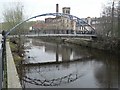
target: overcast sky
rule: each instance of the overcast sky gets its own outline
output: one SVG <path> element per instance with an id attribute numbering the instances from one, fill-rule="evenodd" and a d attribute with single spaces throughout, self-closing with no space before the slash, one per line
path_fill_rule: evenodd
<path id="1" fill-rule="evenodd" d="M 62 7 L 70 7 L 71 9 L 71 15 L 74 15 L 81 18 L 88 17 L 88 16 L 93 17 L 99 17 L 102 10 L 103 3 L 104 4 L 105 4 L 107 0 L 2 0 L 4 1 L 0 0 L 0 21 L 2 17 L 2 12 L 4 8 L 9 6 L 9 8 L 11 4 L 12 5 L 11 3 L 13 2 L 17 2 L 18 1 L 23 3 L 24 7 L 25 14 L 28 18 L 29 17 L 45 13 L 53 13 L 57 10 L 55 9 L 57 2 L 59 5 L 59 12 L 62 12 Z"/>

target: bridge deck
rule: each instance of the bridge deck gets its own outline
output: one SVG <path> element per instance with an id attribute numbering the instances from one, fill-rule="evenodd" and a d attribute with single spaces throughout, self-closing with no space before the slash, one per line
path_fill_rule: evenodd
<path id="1" fill-rule="evenodd" d="M 97 35 L 89 34 L 37 34 L 33 35 L 25 35 L 28 36 L 34 36 L 32 37 L 37 36 L 46 36 L 59 37 L 88 37 L 95 36 Z"/>
<path id="2" fill-rule="evenodd" d="M 96 35 L 92 34 L 30 34 L 32 35 L 28 34 L 30 35 L 21 35 L 21 36 L 34 37 L 92 37 L 92 36 L 96 37 Z M 9 35 L 9 37 L 15 36 L 13 37 L 18 37 L 18 35 Z"/>

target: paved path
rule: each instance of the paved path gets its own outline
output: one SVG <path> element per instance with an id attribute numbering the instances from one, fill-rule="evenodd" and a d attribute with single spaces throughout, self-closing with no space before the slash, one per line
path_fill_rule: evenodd
<path id="1" fill-rule="evenodd" d="M 10 47 L 9 42 L 6 42 L 6 54 L 7 68 L 7 84 L 8 88 L 19 88 L 21 90 L 21 88 L 22 88 L 20 83 L 19 78 L 15 64 L 13 58 L 12 53 Z"/>

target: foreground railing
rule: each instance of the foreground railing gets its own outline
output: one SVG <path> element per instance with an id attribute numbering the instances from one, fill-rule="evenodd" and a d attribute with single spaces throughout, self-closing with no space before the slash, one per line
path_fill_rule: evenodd
<path id="1" fill-rule="evenodd" d="M 2 51 L 2 88 L 6 88 L 7 86 L 7 75 L 6 62 L 6 41 L 5 32 L 3 30 L 2 35 L 2 39 L 1 44 L 2 42 L 2 49 L 1 47 Z"/>

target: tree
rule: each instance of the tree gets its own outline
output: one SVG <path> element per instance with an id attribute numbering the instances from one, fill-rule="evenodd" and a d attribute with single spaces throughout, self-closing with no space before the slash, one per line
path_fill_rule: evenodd
<path id="1" fill-rule="evenodd" d="M 120 4 L 118 4 L 118 9 L 113 1 L 112 3 L 111 1 L 110 5 L 105 6 L 102 13 L 102 17 L 100 19 L 100 23 L 102 27 L 101 26 L 102 30 L 101 28 L 102 32 L 101 36 L 102 35 L 103 36 L 112 37 L 116 37 L 120 36 L 120 29 L 119 31 L 120 25 L 120 19 L 119 21 L 120 17 L 120 14 L 119 16 L 120 12 L 120 8 L 119 10 L 120 6 Z"/>
<path id="2" fill-rule="evenodd" d="M 3 29 L 5 30 L 9 30 L 17 24 L 23 21 L 24 19 L 23 11 L 23 7 L 22 3 L 18 2 L 17 3 L 13 3 L 11 4 L 15 7 L 10 6 L 12 7 L 9 7 L 5 8 L 4 12 L 3 10 L 3 18 L 4 22 Z M 21 33 L 24 29 L 24 27 L 25 26 L 21 25 L 20 26 L 15 29 L 17 30 L 15 30 L 10 34 L 15 34 L 19 33 L 20 35 L 20 31 Z"/>
<path id="3" fill-rule="evenodd" d="M 101 30 L 102 30 L 101 33 L 102 36 L 108 36 L 106 37 L 110 36 L 111 30 L 111 25 L 112 27 L 111 23 L 112 19 L 111 14 L 111 7 L 110 6 L 108 7 L 104 7 L 102 14 L 102 17 L 100 18 Z"/>
<path id="4" fill-rule="evenodd" d="M 8 6 L 10 7 L 5 7 L 5 10 L 3 12 L 3 18 L 4 22 L 3 29 L 7 31 L 8 31 L 16 25 L 23 21 L 24 21 L 23 7 L 22 3 L 18 2 L 10 3 L 13 4 Z M 24 39 L 20 39 L 24 37 L 21 37 L 21 34 L 25 32 L 23 32 L 24 30 L 24 24 L 21 25 L 16 28 L 14 28 L 16 29 L 9 33 L 12 34 L 16 35 L 17 33 L 18 37 L 19 38 L 12 38 L 15 40 L 12 40 L 17 42 L 18 54 L 21 54 L 24 43 Z"/>
<path id="5" fill-rule="evenodd" d="M 120 2 L 119 0 L 118 7 L 118 36 L 120 39 Z"/>

